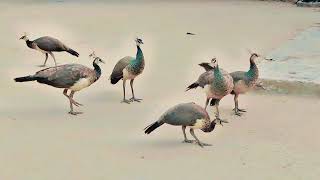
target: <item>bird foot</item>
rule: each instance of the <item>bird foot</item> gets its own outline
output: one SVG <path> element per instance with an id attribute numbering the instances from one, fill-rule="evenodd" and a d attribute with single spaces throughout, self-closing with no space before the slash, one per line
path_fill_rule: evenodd
<path id="1" fill-rule="evenodd" d="M 130 102 L 135 102 L 133 101 L 140 102 L 142 101 L 142 99 L 137 99 L 139 98 L 132 97 L 131 99 L 130 97 Z"/>
<path id="2" fill-rule="evenodd" d="M 84 112 L 78 112 L 70 111 L 69 114 L 74 115 L 82 114 Z"/>
<path id="3" fill-rule="evenodd" d="M 72 99 L 71 98 L 71 103 L 78 107 L 81 106 L 82 106 L 84 105 L 77 102 Z"/>
<path id="4" fill-rule="evenodd" d="M 205 146 L 213 146 L 211 144 L 203 143 L 199 141 L 196 143 L 201 147 L 203 148 Z"/>
<path id="5" fill-rule="evenodd" d="M 237 111 L 242 112 L 248 112 L 244 109 L 239 109 L 238 107 Z M 234 107 L 233 111 L 236 111 Z"/>
<path id="6" fill-rule="evenodd" d="M 199 143 L 203 146 L 200 147 L 207 146 L 213 146 L 210 144 L 199 142 L 198 145 Z"/>
<path id="7" fill-rule="evenodd" d="M 124 99 L 120 102 L 123 103 L 131 104 L 130 103 L 131 101 L 126 99 Z"/>
<path id="8" fill-rule="evenodd" d="M 235 115 L 240 116 L 238 117 L 242 116 L 242 113 L 238 112 L 235 112 Z"/>
<path id="9" fill-rule="evenodd" d="M 222 127 L 223 125 L 223 123 L 230 123 L 228 121 L 220 119 L 219 117 L 216 117 L 214 121 L 217 123 L 219 123 Z"/>
<path id="10" fill-rule="evenodd" d="M 196 140 L 192 140 L 184 139 L 186 140 L 182 141 L 182 143 L 194 143 L 195 141 Z"/>

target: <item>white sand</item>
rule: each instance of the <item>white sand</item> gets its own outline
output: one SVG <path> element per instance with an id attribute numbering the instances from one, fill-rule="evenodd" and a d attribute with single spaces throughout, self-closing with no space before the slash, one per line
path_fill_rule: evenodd
<path id="1" fill-rule="evenodd" d="M 319 21 L 319 13 L 309 9 L 298 8 L 284 3 L 237 1 L 216 1 L 209 3 L 140 3 L 136 4 L 98 3 L 0 3 L 1 62 L 0 71 L 1 92 L 0 109 L 0 180 L 50 180 L 161 179 L 243 179 L 317 180 L 320 176 L 319 139 L 319 100 L 309 96 L 258 94 L 251 93 L 240 97 L 240 107 L 247 108 L 248 112 L 240 118 L 232 115 L 233 101 L 232 95 L 227 97 L 221 102 L 221 115 L 231 122 L 223 127 L 219 126 L 209 135 L 199 131 L 195 132 L 202 141 L 213 144 L 212 147 L 201 148 L 196 145 L 182 144 L 182 133 L 179 127 L 163 126 L 148 136 L 143 134 L 143 128 L 155 120 L 168 108 L 178 103 L 194 101 L 199 104 L 204 105 L 204 95 L 200 89 L 184 93 L 185 87 L 194 81 L 203 70 L 196 65 L 216 55 L 221 66 L 228 71 L 245 70 L 249 67 L 247 47 L 265 55 L 273 49 L 278 47 L 299 32 Z M 92 66 L 87 56 L 93 48 L 97 54 L 108 63 L 103 66 L 103 75 L 97 83 L 75 95 L 75 99 L 86 106 L 76 109 L 84 111 L 84 115 L 72 116 L 67 114 L 69 105 L 61 90 L 35 83 L 15 83 L 12 78 L 33 73 L 41 68 L 35 66 L 43 63 L 44 56 L 37 52 L 27 48 L 24 42 L 17 40 L 23 32 L 28 32 L 31 39 L 44 35 L 50 35 L 58 38 L 80 53 L 79 60 L 65 53 L 55 53 L 59 64 L 75 62 Z M 122 97 L 121 83 L 111 86 L 107 79 L 117 60 L 127 55 L 135 55 L 135 45 L 133 39 L 137 36 L 141 37 L 146 44 L 142 47 L 146 60 L 145 72 L 135 82 L 136 96 L 144 99 L 142 103 L 127 105 L 119 103 Z M 197 36 L 185 36 L 186 31 L 197 33 Z M 52 58 L 48 60 L 49 64 L 53 64 Z M 213 116 L 213 108 L 208 112 Z"/>

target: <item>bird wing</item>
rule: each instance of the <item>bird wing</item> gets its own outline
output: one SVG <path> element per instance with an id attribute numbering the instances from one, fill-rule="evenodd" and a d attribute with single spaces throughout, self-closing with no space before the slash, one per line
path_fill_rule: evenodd
<path id="1" fill-rule="evenodd" d="M 37 72 L 34 76 L 38 78 L 38 82 L 50 85 L 59 88 L 68 88 L 75 84 L 77 81 L 83 78 L 89 78 L 93 77 L 94 73 L 93 70 L 85 66 L 78 64 L 69 64 L 65 65 L 61 65 L 61 66 L 47 68 Z"/>
<path id="2" fill-rule="evenodd" d="M 191 126 L 195 124 L 197 119 L 209 119 L 209 117 L 207 113 L 203 108 L 198 105 L 197 105 L 194 103 L 182 103 L 184 104 L 179 104 L 171 108 L 167 111 L 164 114 L 161 118 L 160 120 L 163 122 L 173 125 L 180 125 L 187 126 Z"/>
<path id="3" fill-rule="evenodd" d="M 201 74 L 198 79 L 197 81 L 199 85 L 199 86 L 203 88 L 205 85 L 210 84 L 213 82 L 215 75 L 214 77 L 214 72 L 212 70 L 208 70 L 210 71 L 207 71 Z M 225 75 L 229 74 L 228 72 L 222 69 L 219 70 L 221 71 L 223 75 Z"/>
<path id="4" fill-rule="evenodd" d="M 67 50 L 67 47 L 61 42 L 57 39 L 47 36 L 43 37 L 41 37 L 33 41 L 39 48 L 45 51 L 62 51 Z"/>
<path id="5" fill-rule="evenodd" d="M 203 73 L 199 76 L 199 77 L 197 81 L 199 85 L 199 86 L 203 88 L 205 85 L 210 84 L 211 84 L 214 79 L 214 75 L 213 71 L 207 71 Z"/>
<path id="6" fill-rule="evenodd" d="M 113 70 L 111 76 L 110 74 L 110 78 L 115 78 L 122 77 L 123 70 L 130 62 L 130 61 L 135 59 L 135 58 L 128 56 L 127 56 L 123 58 L 118 61 Z"/>
<path id="7" fill-rule="evenodd" d="M 208 71 L 213 70 L 213 67 L 209 64 L 211 63 L 201 63 L 198 65 L 202 67 L 206 70 L 204 71 Z"/>
<path id="8" fill-rule="evenodd" d="M 244 81 L 247 79 L 246 72 L 242 71 L 238 71 L 230 73 L 231 77 L 232 76 L 234 84 L 235 83 L 236 83 L 241 80 L 245 80 Z"/>

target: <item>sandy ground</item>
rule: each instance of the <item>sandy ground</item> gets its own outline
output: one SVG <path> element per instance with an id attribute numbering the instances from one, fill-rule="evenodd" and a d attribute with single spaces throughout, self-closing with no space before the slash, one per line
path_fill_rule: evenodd
<path id="1" fill-rule="evenodd" d="M 229 71 L 248 69 L 248 48 L 266 55 L 301 31 L 311 26 L 319 21 L 319 13 L 311 9 L 298 8 L 284 3 L 237 1 L 215 1 L 210 3 L 140 3 L 136 4 L 59 2 L 43 3 L 0 3 L 1 62 L 0 71 L 1 92 L 0 111 L 0 179 L 11 180 L 45 180 L 164 179 L 243 179 L 317 180 L 320 176 L 319 139 L 320 135 L 318 118 L 320 101 L 317 96 L 268 93 L 250 93 L 240 97 L 240 105 L 249 111 L 241 117 L 232 116 L 233 100 L 232 96 L 227 96 L 221 103 L 221 115 L 231 122 L 223 127 L 219 126 L 210 134 L 195 132 L 202 141 L 213 144 L 211 147 L 201 148 L 196 145 L 183 144 L 181 129 L 177 127 L 163 126 L 149 136 L 143 134 L 143 128 L 155 120 L 168 108 L 178 103 L 191 101 L 204 105 L 204 93 L 199 89 L 185 93 L 184 88 L 194 81 L 202 71 L 196 64 L 208 60 L 213 56 L 218 57 L 220 66 Z M 14 77 L 30 74 L 40 69 L 37 65 L 43 63 L 44 55 L 27 48 L 24 42 L 17 40 L 23 32 L 28 32 L 31 39 L 44 35 L 50 35 L 58 38 L 80 53 L 79 59 L 64 53 L 56 53 L 56 58 L 60 64 L 75 62 L 91 66 L 88 56 L 91 50 L 107 62 L 102 68 L 103 72 L 102 78 L 90 87 L 76 94 L 74 98 L 86 106 L 77 109 L 85 112 L 81 116 L 68 116 L 68 101 L 62 94 L 62 90 L 35 83 L 14 83 Z M 121 83 L 111 86 L 107 79 L 117 60 L 127 55 L 135 55 L 135 45 L 133 40 L 137 35 L 145 41 L 143 48 L 146 60 L 145 72 L 135 82 L 136 95 L 144 99 L 142 103 L 128 105 L 119 103 L 122 97 Z M 197 36 L 185 36 L 186 31 L 197 33 Z M 208 112 L 213 117 L 213 107 Z M 48 64 L 53 65 L 52 58 Z"/>

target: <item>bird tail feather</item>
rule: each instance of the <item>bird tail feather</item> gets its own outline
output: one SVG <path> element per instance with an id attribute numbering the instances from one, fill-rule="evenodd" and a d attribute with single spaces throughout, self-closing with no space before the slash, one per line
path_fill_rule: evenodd
<path id="1" fill-rule="evenodd" d="M 114 77 L 110 76 L 110 78 L 111 84 L 115 84 L 124 77 L 122 76 Z"/>
<path id="2" fill-rule="evenodd" d="M 190 90 L 191 89 L 197 88 L 199 85 L 200 84 L 196 82 L 192 84 L 187 87 L 186 91 Z"/>
<path id="3" fill-rule="evenodd" d="M 161 122 L 155 121 L 157 122 L 155 122 L 152 124 L 148 126 L 143 130 L 145 130 L 145 134 L 149 134 L 153 131 L 165 123 Z"/>
<path id="4" fill-rule="evenodd" d="M 14 79 L 16 82 L 21 82 L 32 81 L 36 80 L 36 78 L 32 76 L 25 76 L 23 77 L 18 77 Z"/>
<path id="5" fill-rule="evenodd" d="M 66 51 L 69 53 L 74 56 L 79 57 L 79 53 L 70 48 Z"/>
<path id="6" fill-rule="evenodd" d="M 215 106 L 217 101 L 217 99 L 213 99 L 213 97 L 210 102 L 210 106 Z"/>

